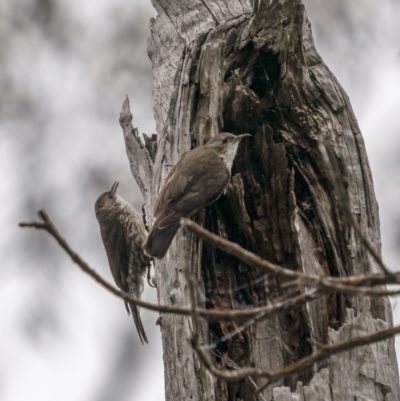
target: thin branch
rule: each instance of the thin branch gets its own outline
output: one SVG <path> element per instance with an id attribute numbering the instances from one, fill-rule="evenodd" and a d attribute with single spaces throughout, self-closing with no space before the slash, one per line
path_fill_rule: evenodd
<path id="1" fill-rule="evenodd" d="M 246 263 L 276 276 L 292 280 L 302 280 L 302 282 L 307 282 L 307 284 L 318 284 L 320 278 L 317 276 L 298 272 L 288 269 L 282 267 L 265 260 L 235 243 L 218 236 L 205 229 L 193 221 L 186 218 L 181 218 L 181 224 L 187 228 L 198 237 L 204 240 L 222 250 L 236 257 Z"/>
<path id="2" fill-rule="evenodd" d="M 340 283 L 329 283 L 326 288 L 326 292 L 337 292 L 349 294 L 357 294 L 369 296 L 396 296 L 400 295 L 400 289 L 396 290 L 377 289 L 364 286 L 362 287 L 355 286 L 354 284 L 344 284 Z M 394 285 L 398 285 L 397 281 L 395 282 L 388 282 L 385 284 Z M 322 280 L 323 285 L 325 285 L 324 282 L 325 279 Z M 381 285 L 379 284 L 371 284 L 374 285 Z"/>
<path id="3" fill-rule="evenodd" d="M 372 276 L 371 277 L 363 276 L 363 279 L 370 282 L 370 286 L 360 286 L 357 283 L 360 278 L 359 276 L 351 276 L 343 281 L 350 281 L 355 277 L 354 283 L 347 284 L 342 281 L 337 281 L 337 278 L 333 277 L 321 278 L 320 281 L 316 287 L 320 289 L 320 291 L 327 293 L 332 292 L 336 292 L 348 294 L 357 294 L 371 296 L 396 296 L 400 295 L 400 289 L 394 290 L 381 289 L 369 288 L 371 286 L 386 285 L 384 284 L 393 285 L 399 285 L 396 277 L 394 282 L 392 279 L 386 279 L 383 285 L 381 282 L 381 276 L 376 277 Z M 281 289 L 304 286 L 308 286 L 310 285 L 303 280 L 297 280 L 281 284 Z M 312 287 L 314 284 L 310 284 Z"/>
<path id="4" fill-rule="evenodd" d="M 218 378 L 230 381 L 237 381 L 242 380 L 248 377 L 257 378 L 266 378 L 268 381 L 257 390 L 260 392 L 274 382 L 283 378 L 290 376 L 295 373 L 298 373 L 317 362 L 324 360 L 334 355 L 362 346 L 385 340 L 394 336 L 400 333 L 400 326 L 394 327 L 364 336 L 357 337 L 353 339 L 335 344 L 329 345 L 319 344 L 318 350 L 314 353 L 306 357 L 301 359 L 296 362 L 276 371 L 267 371 L 256 368 L 241 368 L 234 371 L 216 368 L 212 362 L 208 354 L 200 344 L 197 336 L 192 338 L 192 345 L 200 359 L 209 371 Z"/>
<path id="5" fill-rule="evenodd" d="M 38 213 L 43 222 L 19 223 L 20 227 L 30 227 L 47 231 L 58 243 L 77 265 L 86 273 L 106 289 L 119 298 L 129 301 L 139 306 L 152 311 L 163 313 L 172 313 L 189 316 L 191 313 L 190 309 L 150 303 L 134 297 L 128 293 L 120 290 L 102 277 L 81 258 L 69 245 L 59 232 L 45 211 L 43 210 Z M 326 290 L 323 291 L 315 289 L 286 299 L 282 301 L 265 306 L 253 308 L 226 310 L 215 310 L 200 308 L 198 310 L 200 317 L 213 321 L 222 320 L 236 320 L 247 319 L 255 317 L 259 320 L 260 313 L 264 319 L 265 318 L 279 312 L 293 308 L 321 297 Z M 400 291 L 387 291 L 381 290 L 375 291 L 368 288 L 357 288 L 355 284 L 346 285 L 336 282 L 333 286 L 336 291 L 361 293 L 367 295 L 397 295 Z M 300 280 L 299 282 L 303 282 L 303 273 L 298 273 Z M 362 277 L 357 280 L 363 279 L 366 283 L 371 280 L 368 278 Z M 188 220 L 191 223 L 197 226 L 195 223 Z M 240 248 L 236 243 L 235 245 Z"/>
<path id="6" fill-rule="evenodd" d="M 235 243 L 218 236 L 205 229 L 191 220 L 183 218 L 182 225 L 186 227 L 198 237 L 212 244 L 218 248 L 236 257 L 245 263 L 253 266 L 271 274 L 285 278 L 290 280 L 290 285 L 303 286 L 313 286 L 322 291 L 329 292 L 335 291 L 345 293 L 361 293 L 367 295 L 375 295 L 379 296 L 386 295 L 398 295 L 399 291 L 374 290 L 367 287 L 388 284 L 400 284 L 400 273 L 388 275 L 377 274 L 368 276 L 363 275 L 346 277 L 321 277 L 294 271 L 272 263 L 263 259 Z"/>
<path id="7" fill-rule="evenodd" d="M 199 317 L 220 320 L 227 319 L 231 320 L 239 318 L 257 316 L 263 318 L 279 311 L 291 308 L 320 297 L 324 294 L 318 281 L 329 280 L 328 278 L 320 279 L 316 276 L 305 275 L 300 273 L 286 275 L 287 269 L 272 264 L 243 249 L 238 245 L 216 236 L 203 229 L 192 221 L 185 219 L 184 224 L 196 234 L 200 230 L 199 236 L 210 241 L 233 255 L 237 254 L 240 259 L 250 264 L 266 266 L 276 274 L 293 277 L 303 282 L 310 277 L 312 283 L 316 284 L 316 288 L 312 290 L 268 306 L 242 310 L 219 311 L 196 308 L 195 290 L 193 280 L 188 273 L 188 281 L 191 294 L 191 308 L 187 309 L 149 303 L 138 299 L 125 292 L 119 290 L 104 279 L 94 270 L 72 249 L 53 224 L 46 212 L 43 210 L 38 213 L 43 222 L 20 223 L 20 227 L 30 227 L 47 231 L 58 243 L 78 266 L 86 273 L 93 277 L 98 283 L 115 295 L 125 300 L 130 301 L 144 308 L 163 313 L 173 313 L 192 317 L 194 330 L 192 345 L 201 360 L 208 370 L 216 376 L 225 380 L 235 381 L 244 379 L 248 377 L 269 379 L 267 385 L 275 381 L 298 372 L 311 365 L 332 355 L 364 345 L 384 340 L 400 333 L 400 326 L 332 345 L 319 345 L 317 352 L 277 371 L 270 372 L 255 368 L 241 368 L 234 371 L 216 368 L 212 362 L 210 356 L 200 344 L 199 335 Z M 335 278 L 329 278 L 335 280 L 334 284 L 329 284 L 337 287 L 343 291 L 364 290 L 363 288 L 353 286 L 360 283 L 373 283 L 373 278 L 360 276 L 347 278 L 354 284 L 350 286 L 342 283 Z M 217 238 L 217 244 L 209 239 L 210 235 Z M 377 276 L 379 280 L 388 280 L 388 277 Z M 376 290 L 374 295 L 382 294 L 382 290 Z M 330 287 L 325 284 L 321 286 L 325 290 Z M 264 385 L 258 390 L 260 391 L 266 386 Z"/>
<path id="8" fill-rule="evenodd" d="M 233 369 L 238 370 L 240 369 L 239 365 L 236 364 L 227 354 L 228 353 L 223 353 L 219 351 L 215 352 L 212 353 L 217 356 L 226 361 L 226 364 Z M 251 377 L 248 377 L 248 379 L 252 385 L 257 391 L 258 389 L 257 385 Z M 257 395 L 262 401 L 266 401 L 266 400 L 261 394 L 257 394 Z"/>
<path id="9" fill-rule="evenodd" d="M 28 227 L 45 230 L 47 232 L 52 236 L 70 257 L 73 261 L 76 264 L 86 273 L 91 276 L 94 280 L 113 294 L 120 298 L 133 303 L 139 306 L 153 311 L 167 313 L 174 313 L 186 315 L 190 315 L 189 309 L 177 308 L 169 306 L 158 305 L 146 302 L 134 297 L 128 293 L 120 290 L 106 280 L 92 268 L 73 250 L 59 232 L 47 214 L 44 210 L 41 210 L 37 213 L 42 220 L 42 222 L 19 223 L 19 227 Z"/>
<path id="10" fill-rule="evenodd" d="M 269 373 L 268 382 L 257 390 L 262 391 L 265 387 L 278 380 L 299 372 L 315 363 L 337 354 L 351 350 L 358 347 L 363 346 L 385 340 L 394 336 L 400 333 L 400 325 L 391 328 L 363 336 L 358 337 L 335 344 L 329 345 L 319 344 L 316 352 L 307 357 L 303 358 L 298 361 L 272 373 Z"/>
<path id="11" fill-rule="evenodd" d="M 116 296 L 146 309 L 157 312 L 164 313 L 171 313 L 189 316 L 191 315 L 191 310 L 187 308 L 182 308 L 165 305 L 160 305 L 149 303 L 134 297 L 128 293 L 120 290 L 106 280 L 85 262 L 70 246 L 60 233 L 44 210 L 37 212 L 42 222 L 19 223 L 19 227 L 29 227 L 44 230 L 50 234 L 58 243 L 61 247 L 80 268 L 102 286 Z M 211 310 L 202 308 L 198 308 L 198 312 L 200 317 L 208 319 L 209 321 L 224 320 L 236 320 L 256 317 L 262 314 L 262 318 L 273 315 L 278 312 L 290 309 L 321 297 L 323 295 L 315 290 L 291 297 L 279 302 L 270 305 L 254 308 L 227 310 Z"/>
<path id="12" fill-rule="evenodd" d="M 191 306 L 191 316 L 193 324 L 192 346 L 195 351 L 206 368 L 217 377 L 229 381 L 238 381 L 247 378 L 266 378 L 267 382 L 256 391 L 260 392 L 273 382 L 301 371 L 317 362 L 325 359 L 333 355 L 358 347 L 376 342 L 381 341 L 400 333 L 400 326 L 395 327 L 364 336 L 359 337 L 346 341 L 331 345 L 319 344 L 318 350 L 312 354 L 300 360 L 281 369 L 272 372 L 254 368 L 240 368 L 233 371 L 225 369 L 220 369 L 215 366 L 211 360 L 210 356 L 200 343 L 200 333 L 199 313 L 197 307 L 195 284 L 193 279 L 189 271 L 189 266 L 185 266 L 185 270 L 186 278 L 188 283 Z M 185 226 L 190 227 L 187 219 L 185 219 Z M 197 229 L 202 227 L 196 225 L 192 227 Z"/>

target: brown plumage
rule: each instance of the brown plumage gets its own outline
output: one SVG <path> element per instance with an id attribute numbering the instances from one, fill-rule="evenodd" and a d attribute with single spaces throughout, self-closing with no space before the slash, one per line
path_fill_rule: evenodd
<path id="1" fill-rule="evenodd" d="M 232 165 L 240 140 L 249 134 L 236 136 L 230 133 L 220 133 L 205 145 L 196 148 L 184 154 L 173 167 L 169 173 L 164 184 L 159 193 L 156 202 L 154 214 L 156 220 L 146 240 L 144 247 L 146 254 L 158 258 L 164 257 L 174 237 L 180 226 L 180 218 L 188 217 L 217 200 L 226 188 L 229 182 Z"/>
<path id="2" fill-rule="evenodd" d="M 150 259 L 143 251 L 143 245 L 146 235 L 146 231 L 141 216 L 132 206 L 116 193 L 118 181 L 112 186 L 111 191 L 103 193 L 97 200 L 95 204 L 96 217 L 100 226 L 101 235 L 108 259 L 111 271 L 116 284 L 120 289 L 131 294 L 136 298 L 140 298 L 143 291 L 143 277 L 147 270 L 150 264 Z M 132 303 L 124 301 L 128 315 L 132 314 L 134 321 L 137 330 L 141 341 L 148 343 L 144 328 L 140 317 L 139 308 Z"/>

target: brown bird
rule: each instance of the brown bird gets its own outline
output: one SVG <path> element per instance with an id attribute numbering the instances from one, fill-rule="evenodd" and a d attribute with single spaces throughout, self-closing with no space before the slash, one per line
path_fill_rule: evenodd
<path id="1" fill-rule="evenodd" d="M 119 183 L 115 182 L 109 192 L 105 192 L 96 200 L 95 207 L 96 217 L 100 226 L 101 235 L 108 259 L 111 272 L 117 286 L 122 290 L 132 295 L 137 298 L 140 298 L 143 291 L 143 276 L 149 267 L 151 259 L 143 253 L 143 244 L 146 236 L 146 232 L 144 224 L 140 215 L 132 206 L 116 193 Z M 125 301 L 125 304 L 128 315 L 132 314 L 137 331 L 142 342 L 148 342 L 139 312 L 139 307 L 132 303 Z"/>
<path id="2" fill-rule="evenodd" d="M 230 133 L 224 132 L 216 136 L 203 146 L 198 147 L 184 154 L 172 168 L 167 177 L 165 182 L 158 195 L 156 202 L 154 214 L 156 220 L 145 242 L 144 249 L 146 254 L 158 258 L 164 257 L 176 233 L 180 227 L 180 218 L 188 217 L 216 201 L 226 189 L 230 179 L 232 165 L 241 139 L 252 135 L 246 134 L 236 136 Z"/>

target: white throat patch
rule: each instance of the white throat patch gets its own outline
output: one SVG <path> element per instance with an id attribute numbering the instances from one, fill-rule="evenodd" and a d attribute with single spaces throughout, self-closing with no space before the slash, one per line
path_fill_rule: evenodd
<path id="1" fill-rule="evenodd" d="M 229 172 L 231 171 L 232 165 L 235 158 L 236 153 L 238 148 L 239 142 L 240 141 L 233 143 L 228 146 L 226 151 L 224 154 L 220 155 L 221 158 L 225 164 Z"/>

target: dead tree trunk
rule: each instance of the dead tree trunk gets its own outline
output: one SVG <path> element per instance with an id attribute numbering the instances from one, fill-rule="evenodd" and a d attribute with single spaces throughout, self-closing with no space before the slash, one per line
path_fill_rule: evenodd
<path id="1" fill-rule="evenodd" d="M 126 137 L 131 167 L 145 197 L 150 224 L 155 199 L 167 172 L 184 152 L 206 141 L 221 131 L 252 134 L 252 139 L 241 146 L 234 165 L 231 184 L 226 195 L 197 218 L 206 228 L 241 245 L 266 259 L 298 271 L 322 275 L 343 276 L 375 272 L 378 268 L 365 250 L 338 205 L 331 180 L 318 148 L 318 135 L 328 135 L 339 162 L 352 212 L 371 242 L 380 250 L 379 218 L 368 161 L 363 140 L 347 95 L 322 60 L 315 48 L 307 15 L 300 0 L 255 1 L 254 10 L 250 0 L 202 0 L 174 1 L 152 0 L 159 16 L 151 24 L 148 52 L 153 64 L 155 116 L 157 125 L 157 152 L 152 141 L 147 141 L 147 149 L 137 146 L 137 137 Z M 203 343 L 216 342 L 216 353 L 224 354 L 239 366 L 254 366 L 274 371 L 313 352 L 313 342 L 332 343 L 392 325 L 392 313 L 388 299 L 334 294 L 287 313 L 256 322 L 242 331 L 235 323 L 203 324 Z M 183 270 L 188 265 L 198 281 L 199 293 L 204 293 L 203 306 L 220 309 L 264 304 L 291 292 L 280 288 L 280 282 L 197 240 L 185 232 L 179 232 L 165 259 L 155 263 L 159 303 L 183 306 L 190 305 L 188 289 Z M 298 375 L 277 383 L 262 393 L 266 400 L 398 400 L 400 396 L 394 343 L 392 339 L 341 354 Z M 188 317 L 165 315 L 160 322 L 164 353 L 166 400 L 255 400 L 254 390 L 249 381 L 227 382 L 215 379 L 202 365 L 190 346 L 191 322 Z M 224 361 L 216 356 L 214 362 L 221 365 Z"/>

